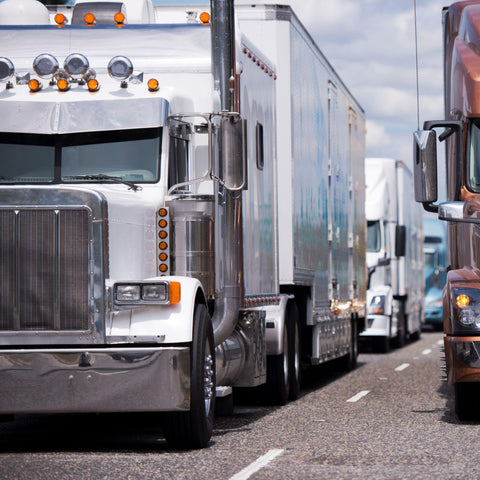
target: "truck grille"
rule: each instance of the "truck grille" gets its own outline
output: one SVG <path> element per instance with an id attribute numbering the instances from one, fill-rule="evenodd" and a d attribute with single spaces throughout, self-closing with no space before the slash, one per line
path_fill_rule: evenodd
<path id="1" fill-rule="evenodd" d="M 89 217 L 87 209 L 79 208 L 64 209 L 42 208 L 23 208 L 19 209 L 0 209 L 0 331 L 89 330 L 89 305 L 88 301 L 89 263 L 88 253 L 89 237 Z"/>

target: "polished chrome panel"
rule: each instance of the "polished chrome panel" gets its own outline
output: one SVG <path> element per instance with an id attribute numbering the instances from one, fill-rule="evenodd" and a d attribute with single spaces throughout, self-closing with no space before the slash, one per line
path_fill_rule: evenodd
<path id="1" fill-rule="evenodd" d="M 170 238 L 171 246 L 171 270 L 174 275 L 194 277 L 201 282 L 206 296 L 210 298 L 214 295 L 215 263 L 214 228 L 214 213 L 213 196 L 185 196 L 166 202 L 170 212 L 171 232 Z"/>
<path id="2" fill-rule="evenodd" d="M 41 187 L 30 188 L 18 187 L 0 188 L 0 221 L 2 228 L 2 237 L 0 241 L 0 272 L 3 288 L 1 293 L 0 344 L 7 345 L 62 344 L 78 344 L 101 343 L 104 339 L 104 279 L 108 276 L 107 265 L 107 221 L 106 201 L 101 194 L 82 188 L 62 188 Z"/>
<path id="3" fill-rule="evenodd" d="M 14 413 L 123 412 L 148 411 L 189 410 L 190 404 L 190 355 L 188 347 L 156 347 L 148 348 L 42 350 L 22 350 L 0 351 L 0 413 Z"/>

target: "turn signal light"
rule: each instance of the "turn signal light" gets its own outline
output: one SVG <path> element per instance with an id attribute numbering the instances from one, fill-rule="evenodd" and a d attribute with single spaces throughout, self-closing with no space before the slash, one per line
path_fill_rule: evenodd
<path id="1" fill-rule="evenodd" d="M 68 80 L 64 78 L 60 78 L 57 82 L 57 86 L 60 91 L 66 91 L 70 88 L 70 84 Z"/>
<path id="2" fill-rule="evenodd" d="M 179 282 L 171 281 L 169 283 L 169 298 L 170 304 L 175 304 L 180 303 L 181 299 L 181 285 Z"/>
<path id="3" fill-rule="evenodd" d="M 470 301 L 470 299 L 467 295 L 463 294 L 459 295 L 458 295 L 456 299 L 456 303 L 457 307 L 462 309 L 469 305 Z"/>

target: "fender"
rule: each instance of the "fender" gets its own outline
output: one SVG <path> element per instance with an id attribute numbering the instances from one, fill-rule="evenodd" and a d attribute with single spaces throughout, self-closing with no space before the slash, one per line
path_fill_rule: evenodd
<path id="1" fill-rule="evenodd" d="M 200 293 L 203 303 L 205 298 L 201 283 L 196 279 L 188 277 L 172 276 L 164 276 L 156 278 L 151 278 L 147 280 L 174 281 L 181 283 L 181 298 L 180 303 L 164 305 L 154 305 L 146 307 L 138 307 L 121 310 L 114 309 L 112 297 L 110 293 L 107 314 L 106 336 L 107 343 L 151 343 L 168 344 L 187 343 L 192 341 L 193 333 L 193 318 L 197 295 Z M 113 283 L 121 283 L 109 280 L 107 285 L 109 292 L 113 290 Z"/>

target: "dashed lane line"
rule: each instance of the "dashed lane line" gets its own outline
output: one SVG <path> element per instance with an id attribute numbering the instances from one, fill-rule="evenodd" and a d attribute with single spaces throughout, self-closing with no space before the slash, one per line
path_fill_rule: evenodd
<path id="1" fill-rule="evenodd" d="M 252 475 L 256 472 L 270 463 L 274 459 L 279 455 L 283 454 L 284 450 L 282 449 L 272 449 L 245 468 L 230 478 L 229 480 L 246 480 Z"/>
<path id="2" fill-rule="evenodd" d="M 429 349 L 426 349 L 421 352 L 423 356 L 424 355 L 429 355 L 432 351 L 432 350 L 428 348 Z"/>
<path id="3" fill-rule="evenodd" d="M 347 400 L 347 402 L 353 403 L 356 402 L 371 392 L 367 390 L 366 390 L 358 393 L 352 397 Z"/>
<path id="4" fill-rule="evenodd" d="M 395 368 L 394 370 L 398 372 L 402 371 L 409 367 L 411 365 L 408 363 L 404 363 L 400 365 Z"/>

